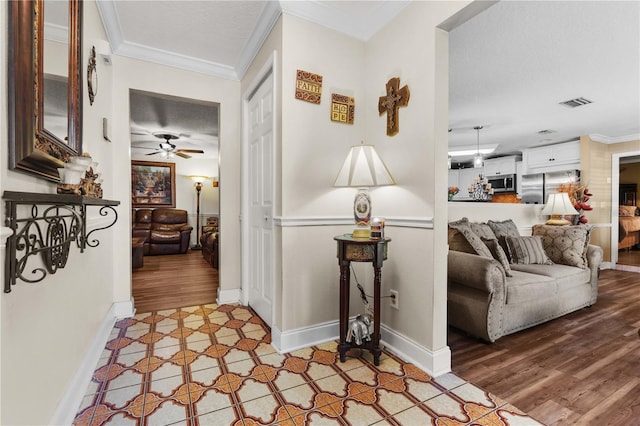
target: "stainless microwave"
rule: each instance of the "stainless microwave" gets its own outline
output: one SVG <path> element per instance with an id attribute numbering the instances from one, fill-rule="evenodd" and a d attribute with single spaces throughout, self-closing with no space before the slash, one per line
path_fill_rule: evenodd
<path id="1" fill-rule="evenodd" d="M 516 191 L 516 175 L 512 174 L 506 175 L 490 176 L 486 178 L 493 188 L 495 193 L 514 192 Z"/>

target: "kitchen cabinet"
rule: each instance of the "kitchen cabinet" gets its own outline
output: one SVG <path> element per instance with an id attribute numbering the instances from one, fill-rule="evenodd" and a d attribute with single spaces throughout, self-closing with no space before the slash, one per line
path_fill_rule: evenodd
<path id="1" fill-rule="evenodd" d="M 507 156 L 484 160 L 484 172 L 487 177 L 492 176 L 496 176 L 512 174 L 515 175 L 516 173 L 516 156 Z"/>
<path id="2" fill-rule="evenodd" d="M 570 142 L 546 146 L 529 149 L 524 151 L 523 156 L 527 169 L 535 169 L 546 168 L 551 166 L 571 164 L 580 164 L 580 141 Z"/>

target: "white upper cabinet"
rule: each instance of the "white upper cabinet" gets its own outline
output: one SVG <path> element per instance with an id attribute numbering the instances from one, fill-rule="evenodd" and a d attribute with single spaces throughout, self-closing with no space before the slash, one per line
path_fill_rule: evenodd
<path id="1" fill-rule="evenodd" d="M 523 159 L 526 163 L 526 169 L 536 169 L 552 167 L 557 165 L 576 164 L 580 164 L 580 142 L 576 141 L 558 144 L 524 150 Z"/>
<path id="2" fill-rule="evenodd" d="M 502 157 L 484 160 L 484 172 L 486 176 L 498 176 L 503 175 L 516 174 L 516 156 L 505 156 L 507 157 Z"/>

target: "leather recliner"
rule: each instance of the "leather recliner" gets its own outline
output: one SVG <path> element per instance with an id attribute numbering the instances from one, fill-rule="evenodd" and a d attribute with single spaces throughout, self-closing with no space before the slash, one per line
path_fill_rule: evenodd
<path id="1" fill-rule="evenodd" d="M 139 209 L 135 211 L 135 220 L 133 225 L 132 236 L 145 238 L 143 251 L 145 255 L 180 254 L 186 253 L 189 247 L 190 236 L 193 228 L 188 223 L 188 215 L 186 210 L 157 208 L 159 209 Z"/>
<path id="2" fill-rule="evenodd" d="M 214 269 L 218 269 L 219 257 L 219 242 L 218 217 L 208 217 L 205 225 L 202 226 L 200 242 L 202 247 L 202 254 L 204 258 Z"/>

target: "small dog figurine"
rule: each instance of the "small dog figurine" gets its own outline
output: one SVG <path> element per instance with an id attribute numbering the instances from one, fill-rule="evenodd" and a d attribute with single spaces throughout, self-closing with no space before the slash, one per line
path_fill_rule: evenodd
<path id="1" fill-rule="evenodd" d="M 373 332 L 373 321 L 371 315 L 364 314 L 362 315 L 358 315 L 351 323 L 346 337 L 346 341 L 350 343 L 354 340 L 357 345 L 361 345 L 363 341 L 371 341 L 371 335 Z"/>

